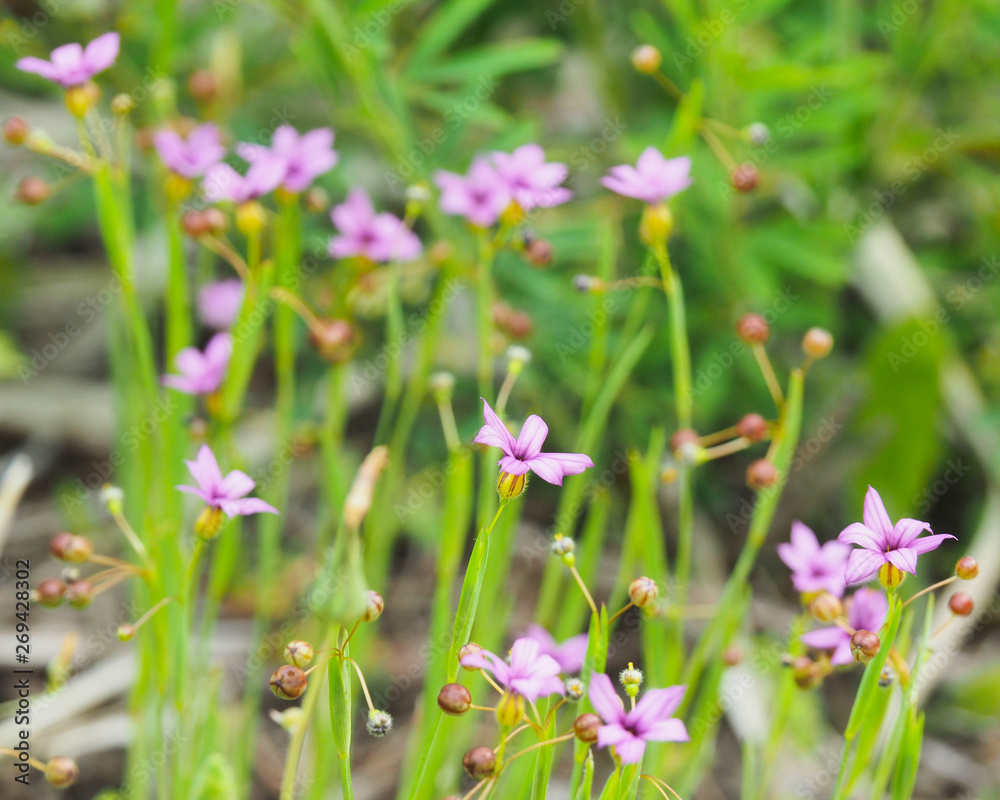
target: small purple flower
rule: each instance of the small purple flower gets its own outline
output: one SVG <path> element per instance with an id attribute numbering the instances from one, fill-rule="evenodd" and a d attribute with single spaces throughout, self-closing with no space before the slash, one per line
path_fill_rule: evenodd
<path id="1" fill-rule="evenodd" d="M 869 485 L 864 502 L 863 523 L 853 523 L 845 528 L 838 537 L 838 541 L 858 545 L 862 548 L 851 551 L 844 577 L 848 585 L 864 582 L 877 573 L 883 564 L 891 564 L 903 572 L 916 575 L 917 556 L 936 549 L 947 539 L 957 538 L 948 534 L 940 534 L 919 538 L 921 533 L 931 530 L 928 523 L 902 517 L 894 526 L 877 491 Z"/>
<path id="2" fill-rule="evenodd" d="M 282 174 L 278 182 L 288 192 L 301 192 L 308 188 L 316 178 L 332 169 L 338 162 L 340 156 L 333 150 L 334 132 L 329 128 L 319 128 L 300 135 L 291 125 L 282 125 L 275 130 L 270 147 L 243 143 L 236 148 L 238 154 L 253 165 L 260 163 L 279 164 Z"/>
<path id="3" fill-rule="evenodd" d="M 566 674 L 571 674 L 579 672 L 585 661 L 588 643 L 588 634 L 581 634 L 572 637 L 561 643 L 557 643 L 551 634 L 544 627 L 534 624 L 527 629 L 525 637 L 538 642 L 540 653 L 552 657 L 558 664 L 562 672 Z"/>
<path id="4" fill-rule="evenodd" d="M 185 138 L 170 129 L 158 130 L 153 137 L 153 143 L 162 162 L 173 172 L 186 178 L 193 179 L 205 175 L 209 169 L 223 160 L 226 151 L 221 142 L 218 128 L 213 124 L 209 123 L 195 127 Z"/>
<path id="5" fill-rule="evenodd" d="M 607 188 L 621 195 L 642 200 L 649 204 L 658 204 L 691 185 L 690 170 L 690 158 L 685 156 L 667 160 L 655 147 L 648 147 L 640 156 L 635 167 L 628 165 L 621 165 L 610 168 L 609 174 L 601 179 L 601 183 Z"/>
<path id="6" fill-rule="evenodd" d="M 187 394 L 210 394 L 218 389 L 222 382 L 228 363 L 232 348 L 232 339 L 228 333 L 219 333 L 212 337 L 205 348 L 204 353 L 193 347 L 184 348 L 176 355 L 175 364 L 181 375 L 164 375 L 161 380 L 164 385 Z"/>
<path id="7" fill-rule="evenodd" d="M 792 571 L 793 584 L 799 592 L 806 593 L 826 591 L 838 597 L 842 597 L 846 587 L 844 572 L 850 552 L 849 546 L 837 541 L 829 541 L 820 546 L 816 536 L 809 527 L 798 521 L 793 521 L 791 529 L 791 543 L 782 543 L 777 546 L 777 552 L 782 560 Z"/>
<path id="8" fill-rule="evenodd" d="M 648 691 L 643 694 L 632 710 L 626 712 L 609 676 L 602 673 L 591 676 L 589 691 L 589 699 L 595 710 L 605 724 L 598 729 L 597 747 L 613 746 L 621 762 L 625 764 L 639 763 L 643 756 L 647 742 L 654 741 L 687 742 L 689 738 L 685 724 L 672 716 L 682 701 L 686 688 L 682 685 Z"/>
<path id="9" fill-rule="evenodd" d="M 284 165 L 280 160 L 271 158 L 260 160 L 252 164 L 245 175 L 241 175 L 227 163 L 218 163 L 208 170 L 202 182 L 202 191 L 209 202 L 230 201 L 240 204 L 254 200 L 276 189 L 281 183 L 284 173 Z"/>
<path id="10" fill-rule="evenodd" d="M 375 262 L 408 261 L 420 256 L 422 248 L 419 238 L 397 217 L 387 212 L 376 214 L 368 194 L 363 189 L 353 189 L 349 193 L 345 202 L 332 208 L 331 218 L 341 235 L 332 238 L 328 250 L 333 258 L 363 257 Z"/>
<path id="11" fill-rule="evenodd" d="M 510 652 L 510 660 L 509 664 L 496 655 L 488 651 L 466 656 L 460 661 L 463 667 L 484 669 L 491 672 L 498 684 L 534 703 L 539 697 L 564 692 L 563 682 L 559 677 L 560 667 L 553 657 L 541 653 L 539 643 L 533 639 L 521 638 L 514 642 Z"/>
<path id="12" fill-rule="evenodd" d="M 888 602 L 884 592 L 869 588 L 860 588 L 847 603 L 847 623 L 854 630 L 867 630 L 877 633 L 884 623 L 888 610 Z M 833 650 L 830 663 L 836 666 L 854 663 L 854 659 L 850 648 L 851 633 L 840 627 L 834 626 L 811 631 L 802 635 L 802 641 L 810 647 L 821 650 Z"/>
<path id="13" fill-rule="evenodd" d="M 589 457 L 583 454 L 563 453 L 542 453 L 541 448 L 547 436 L 548 428 L 545 422 L 536 415 L 529 416 L 522 427 L 519 437 L 515 439 L 484 398 L 484 424 L 473 442 L 499 447 L 505 455 L 497 462 L 504 473 L 517 476 L 525 474 L 529 469 L 545 481 L 561 486 L 564 476 L 578 474 L 595 465 Z"/>
<path id="14" fill-rule="evenodd" d="M 279 514 L 278 510 L 261 499 L 244 497 L 254 489 L 255 481 L 242 471 L 234 470 L 223 477 L 211 448 L 207 444 L 201 446 L 195 461 L 185 461 L 193 478 L 197 481 L 198 487 L 182 485 L 175 487 L 180 491 L 192 494 L 200 498 L 210 507 L 220 509 L 229 517 L 262 513 Z"/>
<path id="15" fill-rule="evenodd" d="M 434 180 L 442 192 L 440 203 L 441 209 L 447 213 L 466 217 L 470 223 L 479 227 L 488 227 L 494 224 L 513 200 L 507 182 L 485 158 L 477 158 L 473 162 L 466 176 L 442 170 L 437 171 L 434 176 Z"/>
<path id="16" fill-rule="evenodd" d="M 234 278 L 219 281 L 207 284 L 200 289 L 197 300 L 198 314 L 201 321 L 205 326 L 218 330 L 226 330 L 230 328 L 235 320 L 241 307 L 244 294 L 244 287 L 242 281 Z"/>
<path id="17" fill-rule="evenodd" d="M 558 185 L 567 178 L 568 170 L 566 164 L 555 162 L 546 164 L 544 149 L 536 144 L 527 144 L 518 148 L 511 153 L 493 152 L 492 159 L 498 174 L 505 182 L 512 197 L 523 210 L 528 211 L 536 207 L 552 207 L 567 202 L 572 196 L 572 192 Z"/>
<path id="18" fill-rule="evenodd" d="M 93 40 L 84 47 L 78 43 L 67 44 L 52 50 L 49 61 L 34 57 L 24 57 L 16 63 L 17 68 L 23 71 L 36 74 L 59 84 L 66 89 L 84 84 L 96 75 L 110 67 L 116 60 L 120 47 L 120 39 L 119 34 L 111 32 L 102 35 Z"/>

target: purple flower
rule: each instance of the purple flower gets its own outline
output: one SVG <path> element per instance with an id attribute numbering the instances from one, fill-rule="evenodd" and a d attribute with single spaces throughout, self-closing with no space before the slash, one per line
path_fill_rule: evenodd
<path id="1" fill-rule="evenodd" d="M 221 142 L 218 128 L 213 124 L 209 123 L 195 127 L 184 139 L 175 131 L 167 129 L 158 131 L 153 136 L 154 145 L 161 160 L 171 171 L 186 178 L 192 179 L 203 176 L 212 167 L 222 161 L 226 151 Z"/>
<path id="2" fill-rule="evenodd" d="M 222 382 L 232 349 L 232 341 L 229 333 L 219 333 L 212 337 L 205 348 L 204 353 L 193 347 L 184 348 L 176 355 L 175 364 L 181 375 L 164 375 L 161 380 L 164 385 L 188 394 L 209 394 L 217 390 Z"/>
<path id="3" fill-rule="evenodd" d="M 591 459 L 583 454 L 561 453 L 542 453 L 541 449 L 548 432 L 547 424 L 537 415 L 529 416 L 522 427 L 519 437 L 515 439 L 484 398 L 484 425 L 475 438 L 475 442 L 498 447 L 505 453 L 498 463 L 502 471 L 515 476 L 525 474 L 529 469 L 545 481 L 561 486 L 564 475 L 575 475 L 594 465 Z"/>
<path id="4" fill-rule="evenodd" d="M 397 217 L 389 213 L 376 214 L 368 195 L 363 189 L 353 189 L 349 193 L 345 202 L 332 208 L 331 218 L 341 234 L 331 239 L 328 252 L 335 258 L 358 256 L 377 262 L 414 260 L 421 254 L 422 248 L 419 238 Z"/>
<path id="5" fill-rule="evenodd" d="M 570 638 L 559 645 L 546 629 L 533 623 L 527 630 L 525 638 L 538 642 L 540 653 L 552 657 L 558 664 L 563 673 L 570 674 L 579 672 L 585 661 L 588 643 L 588 634 L 581 634 Z"/>
<path id="6" fill-rule="evenodd" d="M 829 541 L 820 546 L 816 536 L 809 527 L 798 521 L 793 521 L 791 529 L 791 543 L 782 543 L 777 546 L 777 551 L 781 559 L 792 571 L 793 584 L 799 592 L 806 593 L 826 591 L 838 597 L 842 597 L 846 587 L 844 572 L 850 552 L 849 546 L 837 541 Z"/>
<path id="7" fill-rule="evenodd" d="M 647 742 L 654 741 L 687 742 L 689 738 L 685 724 L 672 716 L 682 700 L 686 689 L 683 685 L 646 691 L 632 710 L 626 712 L 609 676 L 603 673 L 592 675 L 588 692 L 590 701 L 597 713 L 605 724 L 598 729 L 597 743 L 599 747 L 614 746 L 621 763 L 630 764 L 638 763 L 642 758 Z"/>
<path id="8" fill-rule="evenodd" d="M 195 461 L 185 461 L 198 487 L 180 485 L 175 488 L 181 491 L 195 495 L 203 500 L 208 506 L 220 509 L 229 517 L 262 513 L 279 513 L 273 506 L 258 498 L 248 498 L 244 497 L 255 488 L 255 481 L 242 471 L 234 470 L 230 472 L 223 478 L 216 459 L 208 445 L 201 446 Z"/>
<path id="9" fill-rule="evenodd" d="M 860 588 L 847 603 L 847 623 L 854 630 L 864 630 L 878 632 L 884 623 L 888 608 L 888 602 L 884 592 L 869 588 Z M 833 650 L 830 663 L 834 665 L 852 664 L 854 660 L 850 647 L 851 633 L 841 627 L 835 626 L 807 632 L 801 638 L 806 645 L 821 650 Z"/>
<path id="10" fill-rule="evenodd" d="M 851 552 L 844 576 L 848 585 L 866 581 L 879 571 L 882 564 L 891 564 L 901 571 L 916 575 L 917 556 L 935 549 L 947 539 L 955 539 L 953 535 L 941 534 L 918 538 L 922 532 L 931 530 L 927 523 L 912 519 L 902 518 L 893 526 L 878 492 L 869 485 L 864 502 L 863 523 L 852 523 L 839 534 L 838 541 L 850 544 L 857 544 L 861 548 Z"/>
<path id="11" fill-rule="evenodd" d="M 526 144 L 510 153 L 494 152 L 492 158 L 498 174 L 506 183 L 509 192 L 520 207 L 526 211 L 539 207 L 553 207 L 568 201 L 573 195 L 568 189 L 558 186 L 567 177 L 568 171 L 566 165 L 558 162 L 546 163 L 544 150 L 538 144 Z"/>
<path id="12" fill-rule="evenodd" d="M 83 84 L 112 65 L 118 56 L 120 45 L 120 38 L 118 33 L 105 33 L 93 40 L 84 47 L 77 43 L 67 44 L 52 50 L 49 61 L 34 57 L 24 57 L 16 63 L 17 68 L 23 71 L 36 74 L 55 82 L 68 89 Z"/>
<path id="13" fill-rule="evenodd" d="M 333 150 L 334 132 L 329 128 L 316 129 L 300 135 L 292 126 L 282 125 L 275 130 L 269 148 L 245 143 L 238 145 L 236 149 L 239 155 L 254 166 L 261 162 L 278 166 L 282 173 L 278 183 L 289 192 L 301 192 L 308 188 L 316 178 L 332 169 L 338 162 L 340 156 Z"/>
<path id="14" fill-rule="evenodd" d="M 495 223 L 513 199 L 507 182 L 485 158 L 476 158 L 465 176 L 442 170 L 437 171 L 434 176 L 434 180 L 442 192 L 440 203 L 441 209 L 449 214 L 464 216 L 474 225 L 481 227 L 488 227 Z"/>
<path id="15" fill-rule="evenodd" d="M 218 330 L 226 330 L 231 327 L 236 318 L 243 300 L 244 288 L 242 281 L 238 279 L 227 279 L 207 284 L 200 289 L 197 300 L 198 312 L 201 322 L 208 327 Z"/>
<path id="16" fill-rule="evenodd" d="M 609 170 L 609 174 L 601 179 L 601 183 L 607 188 L 621 195 L 642 200 L 649 204 L 658 204 L 691 185 L 690 170 L 690 160 L 687 156 L 667 159 L 654 147 L 648 147 L 640 156 L 635 167 L 628 165 L 615 166 Z"/>
<path id="17" fill-rule="evenodd" d="M 564 692 L 563 682 L 559 677 L 560 667 L 553 657 L 541 653 L 539 643 L 533 639 L 521 638 L 514 642 L 510 652 L 510 660 L 509 664 L 496 655 L 488 651 L 466 656 L 461 661 L 462 666 L 489 670 L 500 685 L 522 696 L 531 702 L 535 702 L 539 697 Z"/>

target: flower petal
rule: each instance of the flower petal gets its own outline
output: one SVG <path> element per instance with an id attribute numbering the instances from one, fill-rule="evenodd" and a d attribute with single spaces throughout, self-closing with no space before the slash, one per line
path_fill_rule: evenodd
<path id="1" fill-rule="evenodd" d="M 635 707 L 627 714 L 625 725 L 641 734 L 656 722 L 669 718 L 681 703 L 687 687 L 683 684 L 666 688 L 650 690 L 644 693 Z"/>
<path id="2" fill-rule="evenodd" d="M 925 530 L 929 532 L 931 529 L 928 523 L 917 520 L 906 518 L 901 518 L 895 525 L 889 538 L 889 546 L 894 549 L 906 547 L 910 547 L 913 541 Z"/>
<path id="3" fill-rule="evenodd" d="M 642 738 L 634 737 L 615 746 L 615 750 L 619 758 L 623 764 L 638 764 L 642 759 L 646 747 L 646 743 Z"/>
<path id="4" fill-rule="evenodd" d="M 582 454 L 560 453 L 542 453 L 526 462 L 530 469 L 545 481 L 557 485 L 562 485 L 562 478 L 567 475 L 573 475 L 581 473 L 586 469 L 594 466 L 593 461 L 587 456 Z"/>
<path id="5" fill-rule="evenodd" d="M 120 35 L 114 31 L 102 35 L 89 42 L 83 52 L 83 63 L 92 76 L 109 68 L 115 61 L 120 51 Z"/>
<path id="6" fill-rule="evenodd" d="M 246 498 L 243 499 L 224 501 L 219 506 L 230 518 L 241 515 L 249 515 L 259 513 L 271 513 L 277 515 L 281 512 L 263 500 L 258 498 Z"/>
<path id="7" fill-rule="evenodd" d="M 598 737 L 597 741 L 598 747 L 614 746 L 624 741 L 634 738 L 633 734 L 626 730 L 622 725 L 616 723 L 601 726 L 598 730 Z"/>
<path id="8" fill-rule="evenodd" d="M 530 415 L 523 425 L 515 446 L 515 454 L 521 459 L 527 461 L 539 455 L 548 433 L 548 428 L 545 422 L 537 415 Z"/>
<path id="9" fill-rule="evenodd" d="M 908 548 L 901 548 L 894 550 L 890 550 L 886 555 L 888 561 L 902 571 L 915 575 L 917 563 L 917 553 L 914 549 Z"/>
<path id="10" fill-rule="evenodd" d="M 955 536 L 948 534 L 936 534 L 934 535 L 918 538 L 910 544 L 910 548 L 920 555 L 931 551 L 937 548 L 947 539 L 956 539 Z"/>
<path id="11" fill-rule="evenodd" d="M 203 444 L 194 461 L 186 461 L 189 471 L 201 488 L 212 495 L 223 481 L 222 476 L 216 459 L 208 444 Z"/>
<path id="12" fill-rule="evenodd" d="M 596 712 L 606 724 L 606 728 L 623 722 L 626 716 L 622 703 L 615 690 L 610 677 L 603 673 L 592 675 L 588 691 L 588 697 Z"/>
<path id="13" fill-rule="evenodd" d="M 516 448 L 516 441 L 510 432 L 490 406 L 487 401 L 483 399 L 484 409 L 483 413 L 485 425 L 481 429 L 473 441 L 475 442 L 498 447 L 507 455 L 513 455 Z"/>
<path id="14" fill-rule="evenodd" d="M 877 552 L 881 552 L 887 544 L 881 535 L 864 524 L 855 522 L 846 527 L 838 536 L 837 541 L 842 543 L 859 545 L 865 549 Z"/>
<path id="15" fill-rule="evenodd" d="M 876 534 L 880 534 L 884 537 L 888 537 L 892 530 L 893 526 L 880 495 L 873 487 L 869 486 L 864 501 L 863 519 L 866 526 Z"/>
<path id="16" fill-rule="evenodd" d="M 850 554 L 844 576 L 845 583 L 849 585 L 866 581 L 878 571 L 882 564 L 886 563 L 886 558 L 882 553 L 865 550 L 855 550 Z"/>
<path id="17" fill-rule="evenodd" d="M 790 540 L 795 549 L 804 553 L 819 551 L 820 547 L 817 537 L 811 528 L 796 519 L 791 526 Z"/>
<path id="18" fill-rule="evenodd" d="M 237 500 L 243 497 L 253 490 L 255 482 L 250 476 L 239 470 L 233 470 L 227 474 L 223 480 L 218 485 L 216 492 L 220 498 L 228 500 Z"/>
<path id="19" fill-rule="evenodd" d="M 849 641 L 850 637 L 846 631 L 838 627 L 834 626 L 833 627 L 823 628 L 807 632 L 801 636 L 801 641 L 808 646 L 820 650 L 827 650 L 834 649 L 846 640 Z"/>
<path id="20" fill-rule="evenodd" d="M 182 492 L 192 494 L 198 497 L 206 503 L 210 505 L 212 504 L 211 496 L 202 489 L 185 485 L 179 485 L 174 488 Z"/>
<path id="21" fill-rule="evenodd" d="M 585 662 L 588 645 L 588 634 L 579 634 L 558 645 L 555 651 L 551 654 L 559 664 L 563 673 L 575 673 L 581 670 Z"/>
<path id="22" fill-rule="evenodd" d="M 689 741 L 689 736 L 685 725 L 683 721 L 675 718 L 662 720 L 655 723 L 643 732 L 642 738 L 648 741 L 661 741 L 684 742 Z"/>
<path id="23" fill-rule="evenodd" d="M 520 460 L 513 456 L 506 455 L 498 461 L 501 471 L 506 472 L 511 475 L 523 475 L 528 471 L 529 467 L 528 463 Z"/>

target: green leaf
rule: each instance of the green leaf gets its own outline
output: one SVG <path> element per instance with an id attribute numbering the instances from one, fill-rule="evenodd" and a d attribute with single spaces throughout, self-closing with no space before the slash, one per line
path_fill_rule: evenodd
<path id="1" fill-rule="evenodd" d="M 845 732 L 845 738 L 849 741 L 853 741 L 863 726 L 872 722 L 869 716 L 876 693 L 880 690 L 879 681 L 883 667 L 895 640 L 902 618 L 902 601 L 895 593 L 890 599 L 890 608 L 889 617 L 881 637 L 881 645 L 875 657 L 866 665 Z"/>
<path id="2" fill-rule="evenodd" d="M 443 54 L 468 26 L 484 12 L 496 0 L 451 0 L 441 5 L 430 20 L 424 25 L 414 41 L 411 62 L 415 66 L 425 63 Z"/>
<path id="3" fill-rule="evenodd" d="M 550 66 L 558 61 L 563 51 L 563 44 L 555 39 L 535 38 L 526 38 L 506 41 L 470 48 L 439 63 L 411 68 L 409 78 L 430 82 L 458 82 L 476 87 L 474 95 L 482 101 L 497 89 L 498 79 L 508 74 Z"/>

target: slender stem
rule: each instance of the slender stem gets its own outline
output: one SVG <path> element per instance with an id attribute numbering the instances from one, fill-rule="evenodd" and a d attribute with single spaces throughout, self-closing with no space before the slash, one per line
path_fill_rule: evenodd
<path id="1" fill-rule="evenodd" d="M 739 437 L 723 444 L 705 449 L 705 456 L 707 460 L 712 460 L 744 450 L 753 444 L 751 440 L 743 437 Z"/>
<path id="2" fill-rule="evenodd" d="M 758 343 L 752 346 L 752 350 L 766 382 L 770 393 L 779 411 L 781 410 L 784 404 L 784 396 L 772 365 L 765 349 L 763 345 Z"/>
<path id="3" fill-rule="evenodd" d="M 370 711 L 374 711 L 375 707 L 372 701 L 367 685 L 360 667 L 354 659 L 348 657 L 345 660 L 352 665 L 358 677 L 368 706 Z"/>
<path id="4" fill-rule="evenodd" d="M 609 624 L 623 614 L 629 609 L 635 605 L 630 601 L 612 616 L 609 618 L 608 622 Z"/>
<path id="5" fill-rule="evenodd" d="M 132 624 L 131 626 L 133 630 L 137 630 L 150 618 L 158 611 L 171 602 L 178 599 L 176 596 L 172 595 L 165 597 L 158 602 Z"/>
<path id="6" fill-rule="evenodd" d="M 32 757 L 27 757 L 27 763 L 37 769 L 44 772 L 47 768 L 47 764 Z M 4 747 L 0 747 L 0 754 L 7 755 L 16 759 L 20 759 L 20 754 L 16 751 L 12 749 Z"/>
<path id="7" fill-rule="evenodd" d="M 599 620 L 600 616 L 595 602 L 579 573 L 575 567 L 570 565 L 569 569 L 579 587 L 584 595 L 587 602 L 595 618 Z"/>
<path id="8" fill-rule="evenodd" d="M 461 446 L 461 441 L 456 422 L 453 409 L 450 401 L 444 398 L 437 399 L 437 406 L 446 442 L 449 450 L 453 452 Z"/>
<path id="9" fill-rule="evenodd" d="M 221 257 L 231 265 L 241 278 L 245 280 L 248 278 L 249 270 L 247 263 L 228 243 L 212 235 L 203 235 L 197 240 L 204 246 L 217 255 Z"/>
<path id="10" fill-rule="evenodd" d="M 505 690 L 497 684 L 491 676 L 484 670 L 480 669 L 480 672 L 487 682 L 501 695 L 505 694 Z"/>
<path id="11" fill-rule="evenodd" d="M 903 603 L 902 607 L 905 609 L 907 606 L 918 598 L 931 592 L 937 589 L 950 584 L 958 579 L 958 575 L 952 575 L 952 576 L 927 587 L 913 595 L 913 596 Z"/>
<path id="12" fill-rule="evenodd" d="M 575 733 L 572 731 L 561 736 L 534 744 L 520 751 L 503 764 L 501 768 L 505 768 L 522 756 L 530 752 L 546 746 L 554 745 L 561 742 L 566 741 L 575 737 Z"/>

